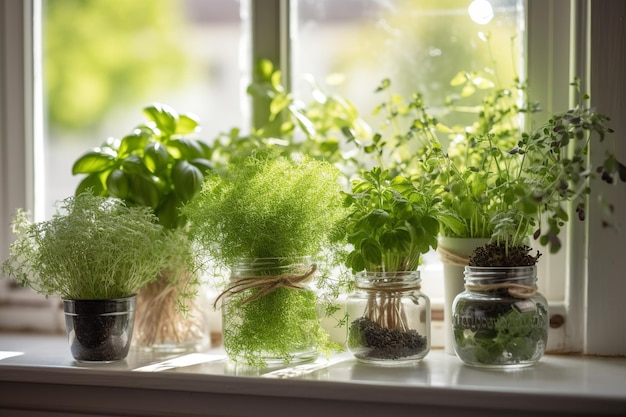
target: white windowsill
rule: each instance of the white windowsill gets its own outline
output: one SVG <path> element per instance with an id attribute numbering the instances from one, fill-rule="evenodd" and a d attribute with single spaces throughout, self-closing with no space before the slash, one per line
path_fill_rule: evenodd
<path id="1" fill-rule="evenodd" d="M 235 369 L 228 364 L 221 348 L 186 357 L 197 362 L 210 361 L 193 365 L 141 372 L 137 368 L 163 362 L 163 358 L 132 352 L 125 361 L 113 364 L 85 365 L 74 362 L 64 337 L 56 336 L 0 334 L 0 398 L 0 415 L 27 416 L 195 416 L 300 416 L 339 415 L 377 416 L 430 415 L 496 416 L 527 415 L 625 415 L 626 408 L 626 358 L 579 357 L 546 355 L 536 366 L 515 371 L 482 370 L 465 366 L 454 356 L 433 349 L 418 366 L 385 368 L 358 364 L 349 355 L 343 354 L 331 358 L 340 362 L 312 372 L 286 378 L 267 378 L 267 369 Z M 10 358 L 8 352 L 23 352 Z"/>

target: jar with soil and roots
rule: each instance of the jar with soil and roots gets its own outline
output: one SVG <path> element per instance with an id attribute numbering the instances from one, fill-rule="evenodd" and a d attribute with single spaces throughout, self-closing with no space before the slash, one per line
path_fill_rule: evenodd
<path id="1" fill-rule="evenodd" d="M 157 280 L 145 286 L 139 291 L 137 299 L 135 323 L 135 336 L 133 340 L 133 347 L 138 350 L 164 354 L 177 353 L 189 353 L 207 350 L 211 344 L 210 338 L 209 319 L 206 313 L 208 309 L 208 304 L 200 294 L 180 294 L 187 288 L 197 288 L 190 282 L 195 279 L 191 273 L 185 272 L 186 276 L 173 278 L 169 275 L 174 273 L 166 270 L 161 272 Z M 177 282 L 178 286 L 171 283 Z"/>
<path id="2" fill-rule="evenodd" d="M 419 271 L 404 271 L 402 272 L 361 272 L 356 275 L 356 290 L 348 297 L 346 306 L 349 322 L 347 347 L 359 362 L 381 365 L 405 365 L 417 363 L 423 359 L 430 350 L 430 332 L 431 318 L 429 298 L 419 290 L 421 281 Z"/>

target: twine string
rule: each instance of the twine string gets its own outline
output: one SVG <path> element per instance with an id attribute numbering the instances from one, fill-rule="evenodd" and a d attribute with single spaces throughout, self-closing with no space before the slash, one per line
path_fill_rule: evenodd
<path id="1" fill-rule="evenodd" d="M 458 266 L 467 266 L 469 263 L 469 257 L 462 256 L 448 250 L 440 246 L 438 248 L 442 262 L 445 263 Z"/>
<path id="2" fill-rule="evenodd" d="M 221 298 L 241 293 L 249 289 L 258 288 L 259 291 L 241 301 L 241 305 L 254 301 L 274 291 L 279 288 L 304 289 L 305 287 L 304 283 L 311 278 L 317 269 L 317 264 L 313 264 L 310 268 L 302 274 L 286 274 L 271 276 L 255 276 L 231 277 L 233 284 L 219 294 L 214 303 L 214 309 Z"/>
<path id="3" fill-rule="evenodd" d="M 512 283 L 501 283 L 497 284 L 491 284 L 465 285 L 466 289 L 473 291 L 485 291 L 501 289 L 506 289 L 509 295 L 516 298 L 527 299 L 532 298 L 537 292 L 537 288 L 538 287 Z"/>

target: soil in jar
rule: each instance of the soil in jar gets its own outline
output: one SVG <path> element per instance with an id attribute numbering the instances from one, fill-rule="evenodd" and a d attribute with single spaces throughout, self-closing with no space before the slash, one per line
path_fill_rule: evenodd
<path id="1" fill-rule="evenodd" d="M 367 317 L 361 317 L 351 322 L 349 333 L 349 346 L 355 353 L 356 357 L 364 359 L 395 360 L 411 357 L 417 355 L 427 349 L 427 338 L 419 333 L 414 329 L 405 330 L 397 328 L 387 328 L 373 321 Z"/>

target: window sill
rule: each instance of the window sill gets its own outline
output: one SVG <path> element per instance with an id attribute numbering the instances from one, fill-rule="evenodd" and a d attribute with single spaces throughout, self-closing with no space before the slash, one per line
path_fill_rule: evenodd
<path id="1" fill-rule="evenodd" d="M 465 366 L 454 356 L 435 349 L 418 365 L 410 367 L 373 367 L 357 363 L 347 354 L 333 356 L 331 365 L 307 373 L 271 378 L 267 369 L 234 368 L 226 362 L 222 349 L 212 349 L 204 353 L 185 357 L 196 364 L 163 364 L 165 359 L 133 351 L 125 361 L 113 364 L 85 365 L 72 361 L 64 336 L 0 334 L 0 379 L 0 415 L 25 416 L 146 416 L 199 416 L 216 415 L 243 416 L 262 415 L 285 416 L 354 415 L 365 416 L 442 415 L 487 416 L 518 415 L 548 416 L 563 415 L 623 415 L 626 410 L 626 358 L 581 357 L 546 355 L 536 366 L 515 371 L 488 371 Z M 22 352 L 11 358 L 7 352 Z"/>

